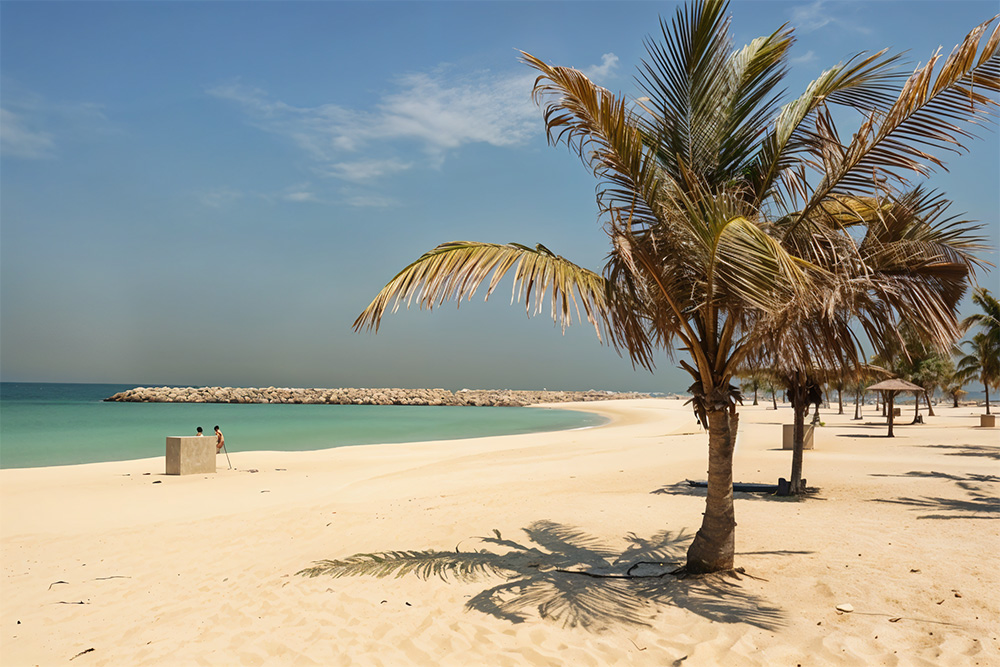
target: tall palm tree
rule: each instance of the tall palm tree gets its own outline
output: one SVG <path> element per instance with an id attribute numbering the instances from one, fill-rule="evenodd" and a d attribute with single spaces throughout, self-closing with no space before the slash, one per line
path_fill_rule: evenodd
<path id="1" fill-rule="evenodd" d="M 963 357 L 959 362 L 958 376 L 965 382 L 977 377 L 983 383 L 986 396 L 986 413 L 990 415 L 989 387 L 1000 388 L 1000 303 L 987 289 L 981 288 L 973 292 L 972 301 L 983 311 L 972 315 L 963 320 L 962 325 L 967 328 L 976 325 L 980 326 L 980 332 L 968 343 L 972 348 L 969 354 Z"/>
<path id="2" fill-rule="evenodd" d="M 963 320 L 962 326 L 967 328 L 977 324 L 987 336 L 989 343 L 996 348 L 1000 348 L 1000 301 L 984 288 L 977 288 L 972 295 L 972 302 L 980 308 L 983 312 L 973 314 Z"/>
<path id="3" fill-rule="evenodd" d="M 989 391 L 991 387 L 1000 389 L 1000 303 L 986 288 L 979 288 L 973 292 L 972 300 L 982 311 L 966 318 L 961 322 L 964 330 L 978 325 L 980 331 L 963 344 L 970 347 L 970 352 L 959 359 L 953 376 L 954 392 L 961 391 L 961 386 L 973 380 L 978 380 L 983 382 L 986 400 L 986 414 L 991 414 L 990 409 Z M 954 399 L 957 407 L 957 395 Z"/>
<path id="4" fill-rule="evenodd" d="M 986 408 L 986 414 L 991 414 L 989 389 L 994 388 L 1000 388 L 1000 349 L 993 345 L 987 332 L 979 332 L 963 344 L 969 346 L 969 352 L 959 359 L 957 366 L 956 375 L 962 380 L 963 384 L 972 380 L 979 380 L 984 385 Z"/>
<path id="5" fill-rule="evenodd" d="M 934 74 L 937 56 L 904 81 L 895 75 L 896 58 L 883 53 L 856 57 L 825 72 L 798 97 L 782 106 L 780 88 L 794 34 L 787 27 L 733 49 L 725 1 L 701 0 L 679 8 L 672 22 L 661 21 L 662 44 L 648 39 L 638 81 L 644 95 L 633 100 L 596 86 L 577 70 L 553 66 L 525 52 L 523 61 L 538 72 L 533 96 L 543 107 L 550 144 L 565 143 L 599 178 L 597 201 L 612 246 L 602 273 L 585 269 L 540 246 L 462 242 L 445 243 L 420 257 L 394 277 L 355 321 L 355 329 L 378 329 L 382 316 L 415 299 L 423 308 L 469 297 L 485 282 L 487 299 L 507 272 L 514 270 L 514 297 L 538 313 L 549 295 L 552 318 L 565 327 L 580 308 L 599 336 L 627 353 L 634 364 L 652 369 L 657 351 L 686 354 L 678 363 L 691 374 L 694 410 L 709 433 L 708 489 L 703 523 L 687 553 L 687 569 L 695 573 L 732 569 L 736 526 L 732 494 L 732 456 L 738 418 L 733 377 L 740 365 L 764 348 L 780 323 L 801 319 L 802 312 L 832 322 L 837 314 L 867 311 L 862 325 L 869 337 L 890 336 L 899 313 L 921 312 L 927 333 L 943 338 L 958 336 L 954 305 L 963 292 L 975 242 L 965 224 L 950 228 L 945 255 L 923 255 L 917 266 L 884 240 L 886 212 L 894 209 L 905 174 L 928 174 L 939 150 L 961 148 L 970 123 L 989 116 L 1000 81 L 997 33 L 985 38 L 990 22 L 979 25 Z M 846 343 L 817 323 L 809 336 L 784 339 L 779 347 L 787 365 L 832 365 L 843 360 Z M 836 104 L 862 112 L 862 125 L 847 144 L 840 141 L 830 108 Z M 857 247 L 869 240 L 887 270 L 873 275 Z"/>
<path id="6" fill-rule="evenodd" d="M 951 358 L 954 348 L 944 351 L 922 339 L 916 329 L 905 320 L 899 328 L 899 343 L 887 347 L 888 355 L 884 361 L 895 376 L 920 386 L 924 388 L 923 396 L 927 406 L 929 416 L 935 417 L 931 401 L 931 397 L 954 369 Z M 920 395 L 915 397 L 915 411 L 913 424 L 920 420 Z"/>

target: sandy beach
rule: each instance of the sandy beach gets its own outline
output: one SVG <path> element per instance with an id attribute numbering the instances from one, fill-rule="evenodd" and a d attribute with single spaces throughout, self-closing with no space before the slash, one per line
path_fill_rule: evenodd
<path id="1" fill-rule="evenodd" d="M 737 492 L 737 563 L 747 575 L 683 580 L 659 575 L 676 567 L 700 521 L 705 494 L 684 481 L 706 477 L 707 438 L 681 400 L 653 399 L 563 405 L 607 415 L 609 425 L 585 430 L 403 445 L 378 445 L 299 453 L 231 452 L 233 471 L 220 455 L 217 475 L 165 476 L 163 457 L 129 462 L 0 471 L 2 566 L 0 665 L 684 665 L 999 665 L 1000 429 L 978 429 L 980 408 L 936 408 L 938 415 L 912 427 L 906 409 L 892 440 L 870 406 L 861 422 L 828 408 L 805 460 L 805 476 L 817 493 L 803 501 Z M 735 462 L 736 481 L 773 483 L 789 474 L 790 452 L 781 450 L 781 423 L 791 423 L 791 409 L 744 406 Z M 401 576 L 298 576 L 317 561 L 390 551 L 413 570 Z M 592 577 L 623 574 L 638 562 L 633 579 Z"/>

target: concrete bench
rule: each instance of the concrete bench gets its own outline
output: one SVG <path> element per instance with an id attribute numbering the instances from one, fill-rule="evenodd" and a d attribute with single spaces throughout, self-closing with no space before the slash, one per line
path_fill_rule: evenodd
<path id="1" fill-rule="evenodd" d="M 215 437 L 199 436 L 167 436 L 166 441 L 166 475 L 183 475 L 216 472 L 216 441 Z"/>
<path id="2" fill-rule="evenodd" d="M 794 450 L 794 424 L 783 424 L 783 437 L 782 450 Z M 803 442 L 803 450 L 814 450 L 814 426 L 810 425 L 804 425 Z"/>

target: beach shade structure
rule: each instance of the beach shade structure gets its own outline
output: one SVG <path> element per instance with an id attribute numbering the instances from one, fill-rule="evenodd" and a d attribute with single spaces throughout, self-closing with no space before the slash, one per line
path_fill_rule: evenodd
<path id="1" fill-rule="evenodd" d="M 893 431 L 894 417 L 894 399 L 896 395 L 901 392 L 914 392 L 916 400 L 920 400 L 918 394 L 924 391 L 923 387 L 898 378 L 894 378 L 877 383 L 868 387 L 866 391 L 881 391 L 885 393 L 887 398 L 888 426 L 888 437 L 894 437 Z"/>

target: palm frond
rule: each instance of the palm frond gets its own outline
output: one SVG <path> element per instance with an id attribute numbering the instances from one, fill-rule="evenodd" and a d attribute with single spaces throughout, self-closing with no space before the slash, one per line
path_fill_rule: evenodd
<path id="1" fill-rule="evenodd" d="M 708 0 L 679 7 L 671 24 L 661 19 L 662 44 L 646 39 L 648 59 L 643 61 L 640 83 L 658 115 L 650 131 L 649 142 L 667 173 L 680 183 L 678 163 L 682 161 L 702 176 L 715 169 L 717 161 L 717 147 L 722 128 L 721 107 L 716 103 L 729 96 L 733 82 L 730 74 L 732 42 L 729 32 L 730 20 L 726 14 L 727 3 L 720 0 Z"/>
<path id="2" fill-rule="evenodd" d="M 977 288 L 972 295 L 972 302 L 980 308 L 982 312 L 971 315 L 963 320 L 961 326 L 965 331 L 974 325 L 980 326 L 993 345 L 1000 347 L 1000 301 L 984 288 Z"/>
<path id="3" fill-rule="evenodd" d="M 726 183 L 732 180 L 734 174 L 744 173 L 757 152 L 761 135 L 770 122 L 780 98 L 778 87 L 787 73 L 786 56 L 793 42 L 792 31 L 784 27 L 769 36 L 757 38 L 731 56 L 729 69 L 732 82 L 728 98 L 716 101 L 722 111 L 718 129 L 717 167 L 709 179 L 718 183 Z"/>
<path id="4" fill-rule="evenodd" d="M 645 149 L 639 121 L 623 99 L 594 84 L 583 74 L 573 69 L 552 66 L 522 51 L 522 61 L 540 72 L 533 90 L 534 101 L 544 106 L 544 118 L 550 144 L 564 143 L 578 154 L 582 160 L 603 183 L 599 186 L 598 200 L 603 212 L 614 214 L 623 210 L 632 224 L 650 226 L 657 221 L 656 208 L 663 189 L 672 185 L 664 182 L 656 161 Z"/>
<path id="5" fill-rule="evenodd" d="M 580 320 L 580 306 L 600 339 L 602 326 L 606 326 L 608 313 L 604 279 L 600 275 L 580 267 L 557 255 L 540 245 L 533 249 L 517 244 L 492 244 L 460 241 L 439 245 L 402 270 L 380 292 L 354 323 L 354 329 L 378 329 L 382 316 L 387 312 L 395 312 L 403 301 L 408 306 L 415 298 L 421 307 L 430 309 L 452 299 L 459 303 L 464 298 L 471 299 L 479 287 L 489 279 L 485 299 L 489 298 L 507 271 L 514 269 L 512 303 L 523 298 L 527 315 L 540 313 L 547 294 L 551 298 L 551 317 L 564 328 L 571 323 L 574 310 Z"/>
<path id="6" fill-rule="evenodd" d="M 799 163 L 800 153 L 807 149 L 812 132 L 807 127 L 807 121 L 826 103 L 836 103 L 868 111 L 873 108 L 886 108 L 892 103 L 886 92 L 892 89 L 891 83 L 899 77 L 894 68 L 899 58 L 883 50 L 871 55 L 860 54 L 824 72 L 807 86 L 806 91 L 797 99 L 785 105 L 777 116 L 768 134 L 761 142 L 752 177 L 755 200 L 761 203 L 772 197 L 782 197 L 775 185 L 783 185 L 785 205 L 792 204 L 800 189 L 793 185 L 795 178 L 793 167 Z"/>
<path id="7" fill-rule="evenodd" d="M 961 152 L 966 150 L 962 142 L 973 137 L 970 128 L 996 116 L 997 94 L 1000 90 L 1000 24 L 989 34 L 992 19 L 975 28 L 944 62 L 935 79 L 934 68 L 941 56 L 936 54 L 908 78 L 895 102 L 886 110 L 874 109 L 845 148 L 838 148 L 836 139 L 819 125 L 810 142 L 809 149 L 823 169 L 823 178 L 802 211 L 800 220 L 807 221 L 813 210 L 832 193 L 877 193 L 885 188 L 885 179 L 905 184 L 910 174 L 928 175 L 934 167 L 943 167 L 944 163 L 933 151 Z"/>
<path id="8" fill-rule="evenodd" d="M 715 283 L 725 295 L 750 307 L 772 312 L 785 308 L 790 300 L 797 296 L 806 294 L 811 282 L 806 270 L 818 268 L 792 255 L 775 239 L 764 233 L 759 227 L 743 217 L 736 217 L 729 220 L 720 231 L 714 264 Z"/>

